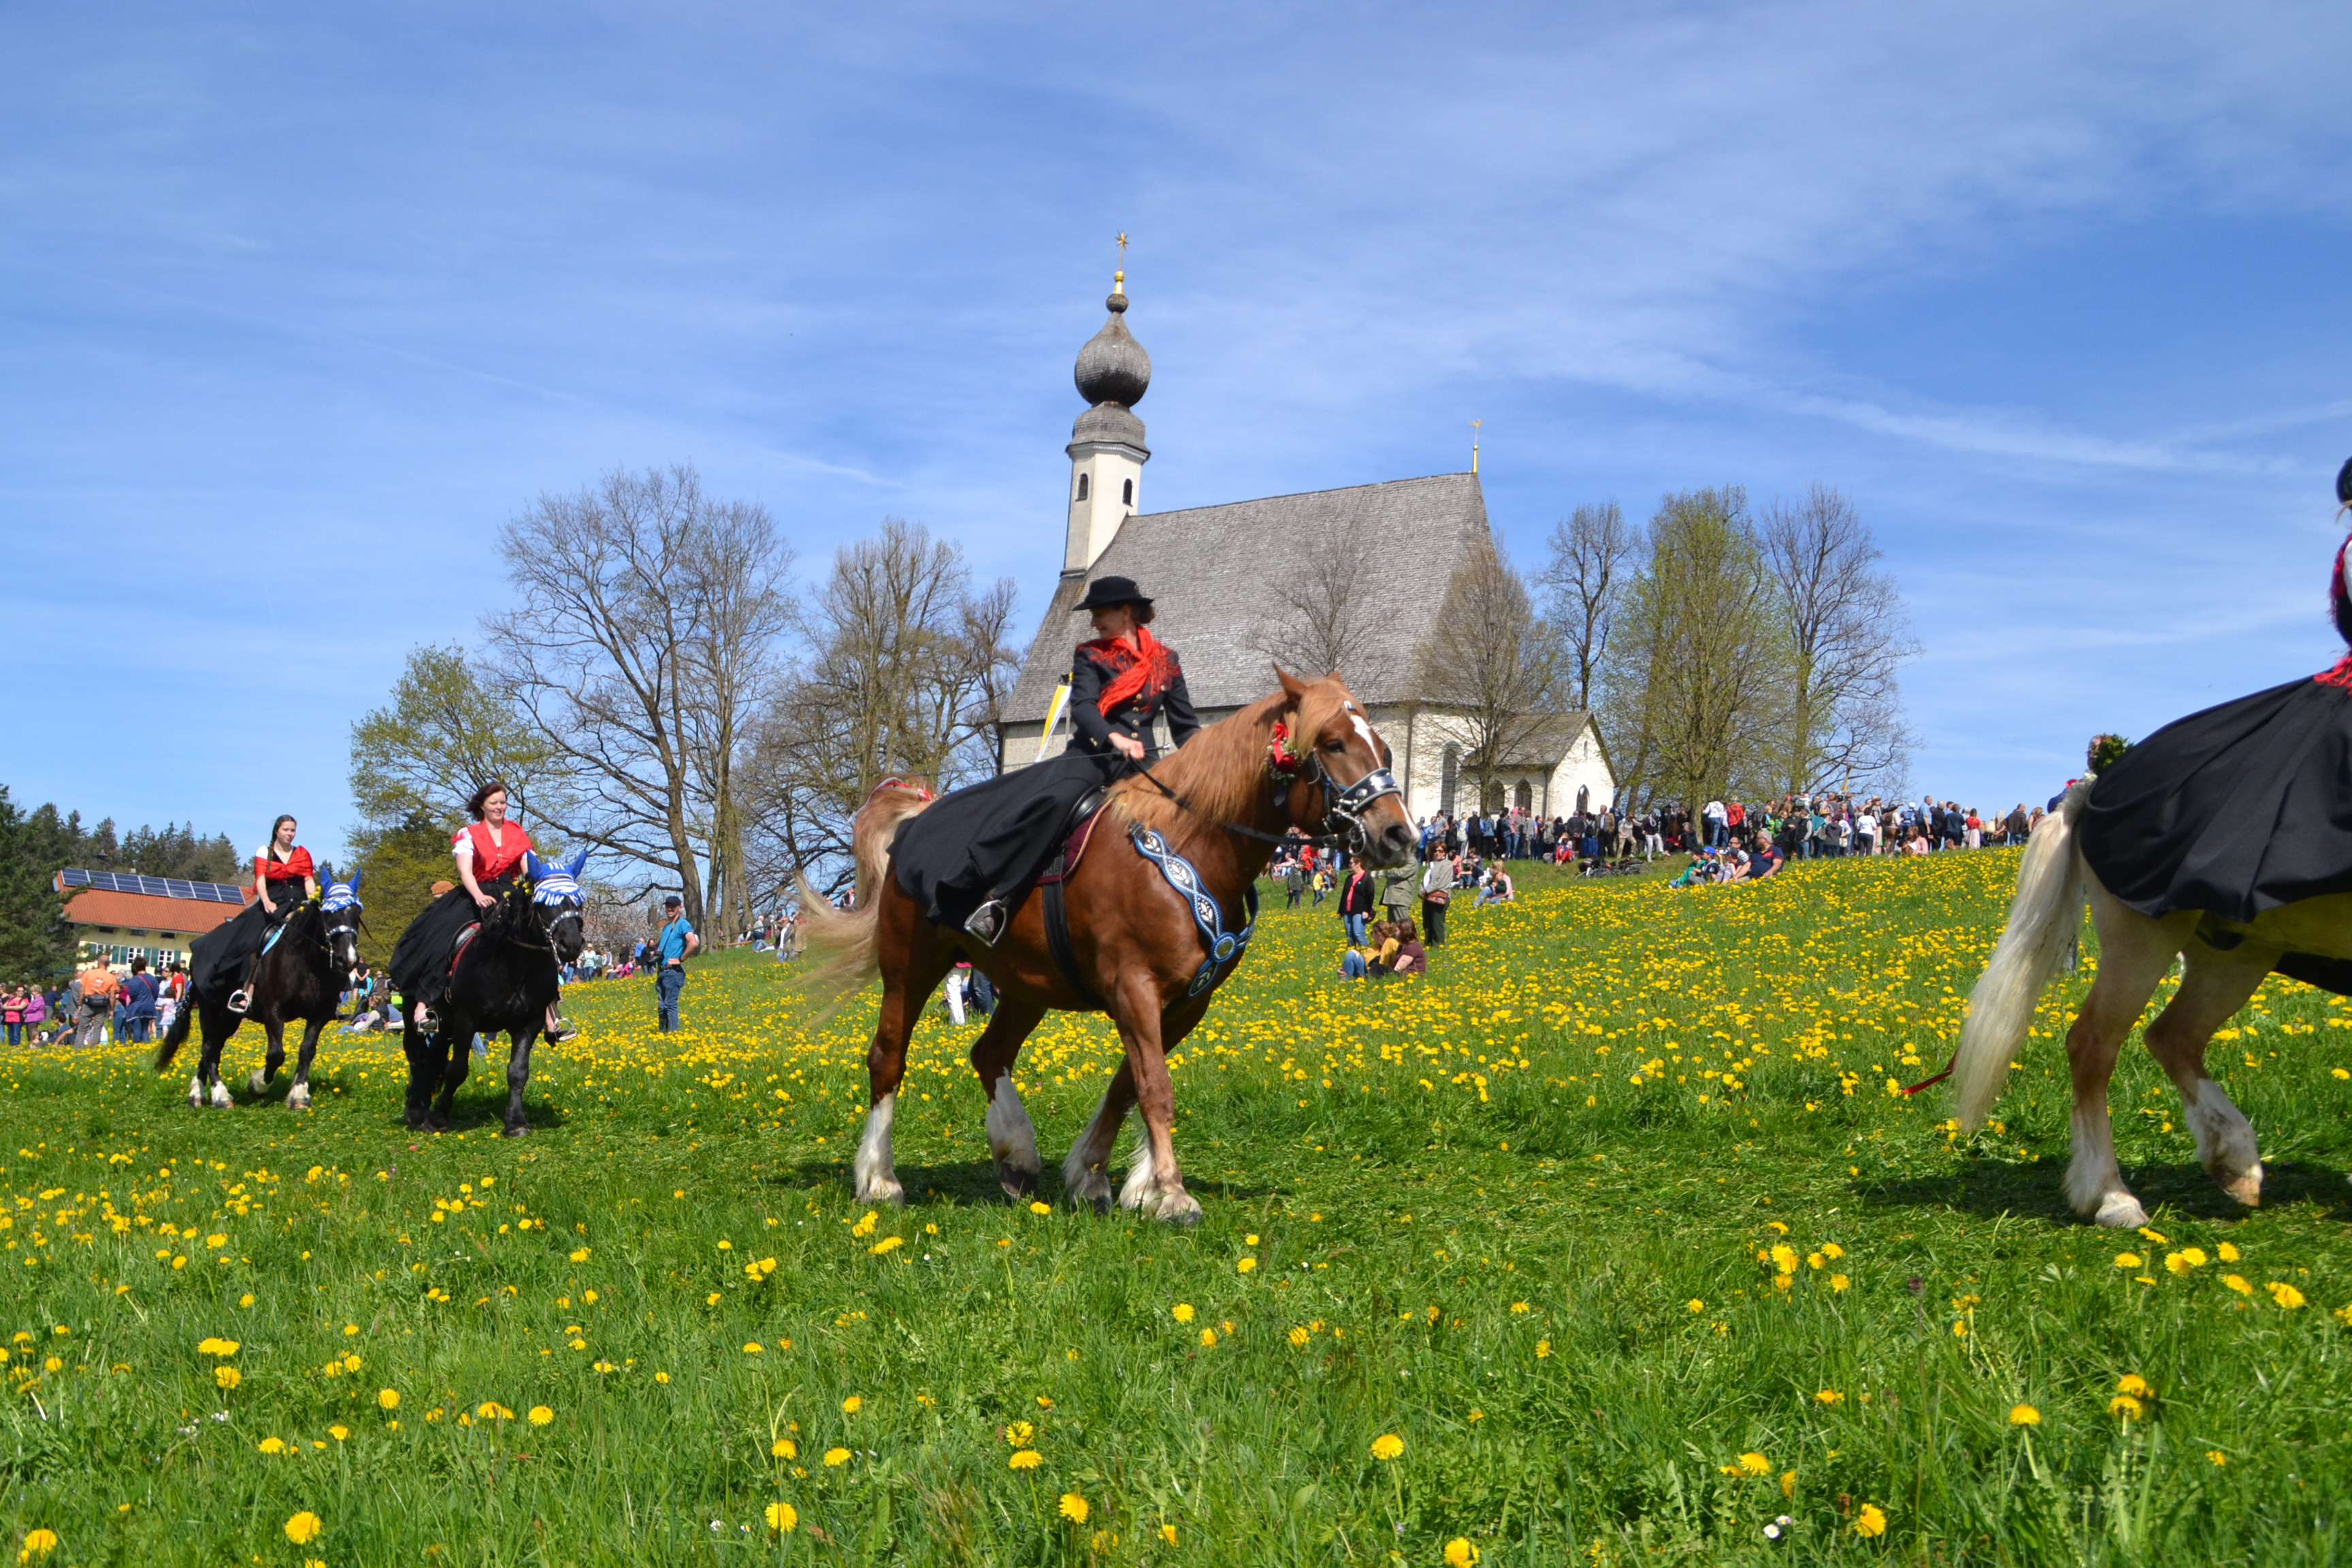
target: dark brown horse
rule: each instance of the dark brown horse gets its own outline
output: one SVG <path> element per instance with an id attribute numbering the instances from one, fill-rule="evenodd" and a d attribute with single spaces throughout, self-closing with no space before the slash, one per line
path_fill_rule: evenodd
<path id="1" fill-rule="evenodd" d="M 1129 1108 L 1140 1105 L 1144 1125 L 1118 1203 L 1161 1219 L 1192 1221 L 1201 1206 L 1185 1190 L 1171 1142 L 1172 1089 L 1165 1058 L 1200 1020 L 1239 955 L 1230 945 L 1255 909 L 1248 896 L 1285 830 L 1343 832 L 1359 858 L 1382 868 L 1405 864 L 1416 840 L 1381 742 L 1337 675 L 1305 683 L 1277 669 L 1281 690 L 1198 732 L 1182 749 L 1115 784 L 1085 854 L 1063 887 L 1073 977 L 1052 953 L 1043 896 L 1024 896 L 996 945 L 928 923 L 895 878 L 890 847 L 901 823 L 930 803 L 929 793 L 894 782 L 876 790 L 854 824 L 859 889 L 854 910 L 834 910 L 803 887 L 809 984 L 831 1006 L 879 973 L 886 987 L 868 1059 L 871 1109 L 854 1169 L 861 1200 L 899 1202 L 904 1193 L 892 1170 L 891 1124 L 910 1034 L 931 994 L 961 956 L 991 977 L 1001 1000 L 971 1055 L 988 1104 L 985 1128 L 1002 1186 L 1014 1198 L 1034 1194 L 1041 1167 L 1034 1131 L 1009 1075 L 1019 1047 L 1049 1009 L 1108 1012 L 1119 1032 L 1126 1057 L 1063 1168 L 1070 1200 L 1108 1213 L 1113 1192 L 1106 1169 Z"/>

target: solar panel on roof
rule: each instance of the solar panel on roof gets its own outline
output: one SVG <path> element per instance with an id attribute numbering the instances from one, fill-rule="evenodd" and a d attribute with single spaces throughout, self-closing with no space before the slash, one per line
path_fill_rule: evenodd
<path id="1" fill-rule="evenodd" d="M 59 882 L 67 888 L 84 887 L 99 889 L 240 906 L 244 901 L 242 889 L 235 885 L 146 877 L 136 873 L 121 873 L 70 868 L 59 871 Z"/>

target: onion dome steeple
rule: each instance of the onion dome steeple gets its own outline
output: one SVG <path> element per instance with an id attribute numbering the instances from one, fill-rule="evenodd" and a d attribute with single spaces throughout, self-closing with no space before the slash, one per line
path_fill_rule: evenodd
<path id="1" fill-rule="evenodd" d="M 1139 510 L 1141 470 L 1150 456 L 1143 423 L 1130 409 L 1148 391 L 1151 368 L 1149 356 L 1122 319 L 1128 307 L 1122 264 L 1106 303 L 1109 315 L 1102 327 L 1080 350 L 1074 369 L 1074 384 L 1090 406 L 1076 418 L 1066 452 L 1073 463 L 1064 574 L 1081 576 L 1110 544 L 1123 521 Z"/>

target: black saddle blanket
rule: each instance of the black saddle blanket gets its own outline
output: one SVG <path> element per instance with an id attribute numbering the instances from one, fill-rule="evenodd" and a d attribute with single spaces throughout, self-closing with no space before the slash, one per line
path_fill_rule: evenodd
<path id="1" fill-rule="evenodd" d="M 1078 805 L 1118 776 L 1116 760 L 1066 752 L 1062 756 L 947 794 L 905 823 L 892 847 L 895 874 L 901 890 L 922 907 L 927 921 L 960 929 L 979 905 L 992 897 L 1010 899 L 1032 886 L 1058 851 Z"/>

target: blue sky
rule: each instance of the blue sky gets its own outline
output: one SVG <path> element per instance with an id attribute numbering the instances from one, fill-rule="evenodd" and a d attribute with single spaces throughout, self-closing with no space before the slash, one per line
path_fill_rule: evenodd
<path id="1" fill-rule="evenodd" d="M 2352 442 L 2352 10 L 2338 3 L 2242 6 L 1793 4 L 1767 6 L 922 6 L 11 7 L 0 16 L 0 702 L 13 793 L 131 822 L 179 817 L 252 841 L 282 808 L 323 848 L 348 825 L 347 731 L 419 641 L 465 641 L 504 594 L 493 547 L 501 520 L 614 466 L 693 461 L 711 491 L 764 501 L 813 568 L 887 514 L 919 519 L 1020 583 L 1033 620 L 1059 561 L 1074 352 L 1099 323 L 1116 232 L 1129 232 L 1130 324 L 1154 357 L 1145 504 L 1156 510 L 1461 468 L 1479 417 L 1489 513 L 1523 562 L 1571 507 L 1612 496 L 1643 517 L 1665 490 L 1737 480 L 1759 500 L 1821 479 L 1844 486 L 1878 532 L 1927 650 L 1906 675 L 1916 787 L 1994 807 L 2048 795 L 2099 729 L 2140 734 L 2182 711 L 2325 667 L 2342 652 L 2323 615 L 2335 473 Z"/>

